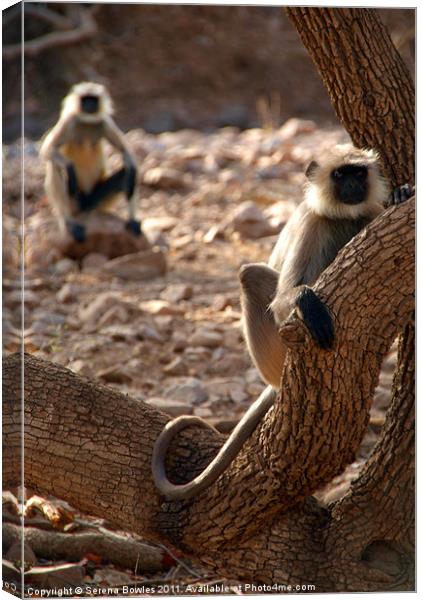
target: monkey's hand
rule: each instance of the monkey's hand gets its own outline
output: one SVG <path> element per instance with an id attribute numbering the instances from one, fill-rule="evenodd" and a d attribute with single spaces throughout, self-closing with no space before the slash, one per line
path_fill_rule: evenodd
<path id="1" fill-rule="evenodd" d="M 66 224 L 69 232 L 72 236 L 76 242 L 83 243 L 86 239 L 86 233 L 85 226 L 81 224 L 76 223 L 72 221 L 68 221 Z"/>
<path id="2" fill-rule="evenodd" d="M 127 230 L 133 234 L 134 236 L 139 237 L 142 233 L 140 221 L 134 219 L 130 219 L 126 224 L 126 230 Z"/>
<path id="3" fill-rule="evenodd" d="M 67 177 L 68 193 L 70 197 L 74 198 L 77 196 L 78 192 L 78 187 L 76 173 L 73 164 L 69 163 L 66 166 Z"/>
<path id="4" fill-rule="evenodd" d="M 324 303 L 318 297 L 311 288 L 304 286 L 302 290 L 297 297 L 295 301 L 296 308 L 300 317 L 304 322 L 312 337 L 319 346 L 324 349 L 332 349 L 334 341 L 334 327 L 332 317 Z"/>
<path id="5" fill-rule="evenodd" d="M 404 184 L 394 189 L 387 199 L 384 205 L 386 209 L 392 206 L 396 206 L 401 204 L 406 201 L 414 195 L 415 191 L 415 187 L 409 184 Z"/>

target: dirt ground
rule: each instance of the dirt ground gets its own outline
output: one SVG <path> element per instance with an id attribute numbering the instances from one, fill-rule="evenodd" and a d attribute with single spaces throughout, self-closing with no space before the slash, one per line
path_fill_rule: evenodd
<path id="1" fill-rule="evenodd" d="M 36 255 L 44 234 L 56 228 L 42 187 L 44 168 L 37 156 L 38 145 L 27 141 L 24 148 L 25 164 L 25 249 L 26 255 L 24 325 L 26 351 L 63 365 L 79 374 L 107 383 L 134 398 L 148 402 L 171 415 L 195 414 L 228 432 L 265 387 L 246 352 L 241 329 L 238 271 L 242 264 L 267 260 L 278 234 L 301 197 L 306 165 L 320 149 L 348 139 L 340 128 L 320 129 L 313 122 L 292 119 L 276 130 L 223 128 L 212 133 L 189 130 L 154 135 L 138 129 L 130 131 L 127 138 L 139 161 L 138 212 L 148 239 L 161 250 L 167 261 L 167 273 L 148 279 L 136 280 L 136 266 L 123 278 L 108 270 L 109 258 L 94 251 L 79 262 L 53 252 Z M 18 350 L 21 313 L 18 238 L 20 214 L 19 144 L 4 147 L 3 184 L 3 235 L 4 245 L 3 346 L 5 354 Z M 371 423 L 355 463 L 317 496 L 322 500 L 334 500 L 347 486 L 374 445 L 388 406 L 395 351 L 391 352 L 385 363 L 371 413 Z M 108 567 L 96 567 L 96 581 L 109 581 Z M 123 199 L 114 210 L 116 214 L 126 219 L 126 207 Z M 133 580 L 133 574 L 120 572 L 123 580 Z M 187 572 L 177 575 L 186 579 Z"/>

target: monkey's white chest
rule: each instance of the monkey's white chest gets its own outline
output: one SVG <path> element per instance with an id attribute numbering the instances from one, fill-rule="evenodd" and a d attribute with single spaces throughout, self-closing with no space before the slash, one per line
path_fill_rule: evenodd
<path id="1" fill-rule="evenodd" d="M 64 146 L 63 153 L 72 163 L 75 169 L 79 188 L 85 193 L 89 193 L 98 182 L 104 177 L 105 167 L 104 155 L 101 140 L 95 143 L 88 139 L 78 143 L 71 142 Z"/>

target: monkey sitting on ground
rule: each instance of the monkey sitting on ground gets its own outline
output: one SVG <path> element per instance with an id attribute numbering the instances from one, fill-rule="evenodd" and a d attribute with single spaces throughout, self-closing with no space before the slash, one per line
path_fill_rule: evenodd
<path id="1" fill-rule="evenodd" d="M 136 236 L 141 234 L 140 222 L 135 219 L 134 191 L 136 178 L 136 162 L 126 144 L 123 133 L 119 130 L 112 117 L 113 111 L 111 99 L 105 87 L 99 83 L 83 82 L 73 86 L 63 101 L 60 117 L 57 123 L 47 135 L 41 146 L 40 155 L 46 162 L 46 171 L 45 186 L 47 196 L 57 217 L 61 232 L 67 230 L 77 242 L 83 242 L 86 238 L 85 227 L 74 218 L 79 214 L 90 211 L 98 207 L 104 208 L 114 202 L 117 194 L 122 192 L 126 195 L 129 205 L 129 218 L 126 228 Z M 123 154 L 124 167 L 107 177 L 103 143 L 103 139 L 107 141 Z"/>
<path id="2" fill-rule="evenodd" d="M 310 287 L 334 259 L 338 253 L 351 239 L 386 207 L 403 202 L 412 194 L 411 186 L 398 187 L 389 198 L 386 183 L 379 170 L 378 155 L 373 150 L 361 150 L 349 145 L 340 145 L 311 163 L 306 170 L 307 184 L 305 199 L 297 208 L 282 231 L 267 264 L 246 264 L 240 269 L 241 299 L 246 341 L 252 359 L 265 382 L 269 384 L 238 424 L 213 460 L 199 476 L 184 485 L 171 484 L 165 473 L 165 458 L 168 447 L 177 433 L 190 425 L 210 426 L 198 417 L 181 416 L 168 423 L 157 439 L 153 450 L 152 471 L 156 486 L 166 499 L 177 500 L 190 498 L 211 485 L 227 468 L 273 403 L 281 383 L 282 371 L 287 350 L 279 334 L 279 328 L 294 309 L 303 321 L 315 342 L 323 349 L 332 349 L 334 341 L 334 328 L 332 318 L 327 308 Z"/>

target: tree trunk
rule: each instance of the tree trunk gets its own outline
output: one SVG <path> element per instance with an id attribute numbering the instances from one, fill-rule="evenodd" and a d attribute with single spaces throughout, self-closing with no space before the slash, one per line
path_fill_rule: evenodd
<path id="1" fill-rule="evenodd" d="M 295 26 L 318 70 L 339 118 L 355 145 L 362 147 L 373 147 L 378 150 L 384 165 L 384 171 L 394 187 L 407 182 L 414 183 L 415 171 L 414 153 L 415 133 L 415 93 L 412 78 L 375 11 L 370 9 L 286 8 L 286 12 Z M 374 539 L 394 539 L 385 532 L 385 523 L 395 522 L 395 533 L 409 556 L 414 557 L 414 438 L 409 434 L 402 438 L 400 432 L 414 430 L 414 321 L 405 326 L 400 342 L 400 350 L 392 394 L 392 404 L 382 439 L 355 488 L 355 492 L 337 508 L 338 528 L 346 530 L 352 519 L 357 534 L 352 542 L 348 537 L 347 548 L 341 548 L 342 534 L 337 539 L 339 562 L 334 568 L 350 575 L 350 552 L 364 549 Z M 408 478 L 400 489 L 392 489 L 385 460 L 388 456 L 396 469 L 402 467 Z M 370 555 L 369 563 L 383 554 L 385 562 L 392 561 L 394 547 L 376 542 L 377 546 L 370 545 L 365 549 Z M 347 572 L 341 564 L 343 559 L 348 565 Z M 410 568 L 404 558 L 404 571 Z M 404 455 L 400 454 L 403 445 L 406 449 Z M 368 472 L 373 477 L 371 486 Z M 377 490 L 372 488 L 376 481 Z"/>
<path id="2" fill-rule="evenodd" d="M 394 187 L 409 182 L 414 182 L 415 171 L 414 158 L 415 128 L 415 94 L 413 81 L 405 64 L 392 42 L 376 11 L 372 9 L 332 8 L 297 8 L 289 7 L 286 11 L 317 68 L 330 97 L 331 102 L 340 120 L 356 146 L 376 148 L 380 154 L 386 175 Z"/>
<path id="3" fill-rule="evenodd" d="M 377 382 L 382 358 L 396 335 L 411 316 L 413 310 L 414 202 L 389 210 L 360 235 L 325 272 L 315 289 L 336 317 L 337 329 L 336 352 L 321 352 L 309 338 L 300 321 L 290 323 L 305 340 L 301 346 L 288 352 L 282 390 L 273 408 L 234 463 L 216 483 L 192 502 L 163 503 L 156 493 L 151 476 L 150 463 L 153 443 L 167 418 L 147 405 L 81 378 L 63 368 L 29 356 L 25 360 L 25 483 L 40 492 L 62 497 L 82 511 L 106 517 L 121 528 L 133 530 L 149 538 L 170 542 L 228 577 L 258 582 L 316 586 L 317 591 L 373 589 L 360 572 L 368 572 L 366 561 L 358 559 L 355 573 L 339 585 L 331 568 L 337 557 L 335 525 L 329 512 L 322 510 L 308 496 L 343 470 L 353 458 L 365 431 L 373 390 Z M 19 475 L 19 464 L 9 443 L 21 418 L 20 387 L 17 377 L 21 358 L 17 355 L 6 359 L 3 375 L 6 393 L 4 405 L 4 485 L 14 485 Z M 193 429 L 182 433 L 171 452 L 170 472 L 178 472 L 179 479 L 190 479 L 221 444 L 221 436 Z M 383 589 L 396 585 L 395 573 L 388 573 L 383 580 Z M 393 485 L 401 490 L 403 474 L 399 469 L 393 473 Z M 332 543 L 334 555 L 327 551 Z"/>

